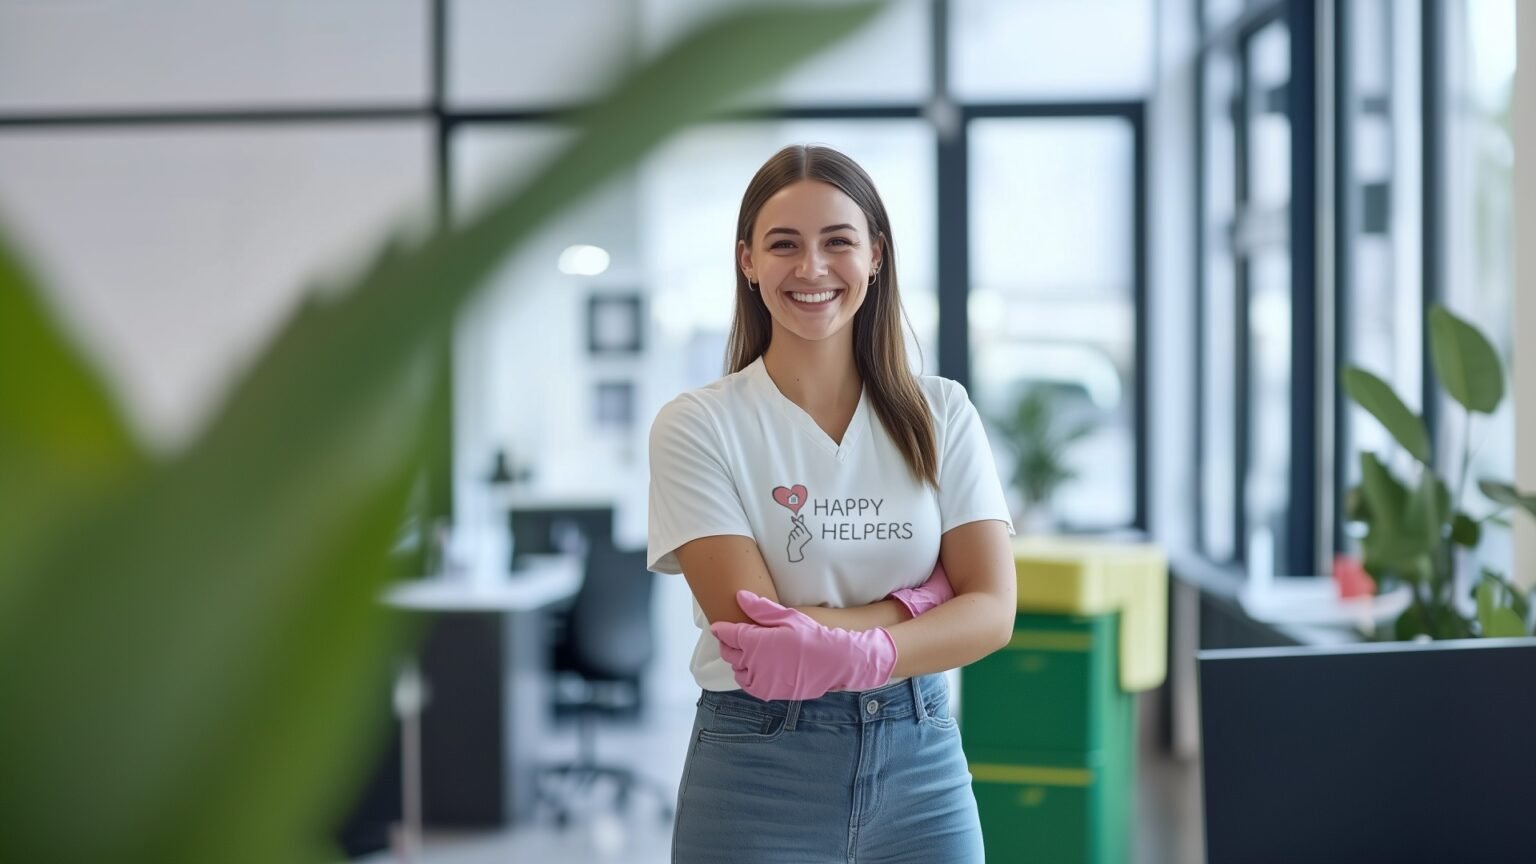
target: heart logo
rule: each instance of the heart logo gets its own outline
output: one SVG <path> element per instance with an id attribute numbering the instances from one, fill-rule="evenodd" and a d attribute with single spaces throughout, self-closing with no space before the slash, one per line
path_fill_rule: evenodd
<path id="1" fill-rule="evenodd" d="M 797 515 L 806 500 L 807 490 L 804 485 L 797 484 L 792 487 L 776 487 L 773 491 L 773 497 L 776 502 L 789 509 Z"/>

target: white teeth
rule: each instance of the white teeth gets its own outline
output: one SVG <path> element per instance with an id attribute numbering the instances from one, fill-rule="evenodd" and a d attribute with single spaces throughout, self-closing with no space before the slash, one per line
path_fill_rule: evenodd
<path id="1" fill-rule="evenodd" d="M 800 302 L 807 303 L 816 303 L 828 301 L 838 293 L 835 291 L 829 291 L 816 294 L 811 294 L 791 293 L 792 298 Z"/>

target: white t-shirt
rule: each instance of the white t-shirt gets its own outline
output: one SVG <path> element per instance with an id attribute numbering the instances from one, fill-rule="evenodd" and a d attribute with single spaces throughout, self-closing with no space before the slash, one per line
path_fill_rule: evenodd
<path id="1" fill-rule="evenodd" d="M 845 608 L 877 602 L 896 589 L 923 584 L 937 562 L 941 535 L 956 526 L 977 520 L 998 519 L 1014 531 L 982 423 L 963 386 L 952 380 L 930 375 L 917 378 L 934 420 L 938 457 L 939 492 L 915 479 L 869 402 L 867 387 L 839 445 L 810 416 L 777 388 L 760 358 L 740 371 L 678 396 L 660 409 L 650 429 L 648 569 L 669 575 L 682 572 L 674 551 L 691 540 L 712 535 L 741 535 L 756 539 L 782 605 Z M 695 600 L 693 617 L 701 632 L 690 666 L 698 684 L 708 690 L 738 690 L 731 667 L 721 657 L 706 616 Z"/>

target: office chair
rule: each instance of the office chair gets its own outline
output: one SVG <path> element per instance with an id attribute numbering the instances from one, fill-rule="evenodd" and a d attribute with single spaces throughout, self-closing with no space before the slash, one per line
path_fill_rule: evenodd
<path id="1" fill-rule="evenodd" d="M 651 601 L 654 576 L 645 566 L 645 551 L 618 552 L 605 537 L 589 545 L 584 580 L 553 644 L 553 669 L 579 676 L 582 698 L 572 705 L 578 721 L 579 747 L 577 761 L 548 766 L 540 771 L 538 797 L 541 804 L 551 808 L 556 825 L 566 827 L 579 796 L 602 780 L 611 781 L 615 787 L 614 804 L 624 810 L 632 793 L 639 790 L 656 796 L 663 822 L 672 819 L 672 797 L 661 784 L 620 765 L 599 763 L 595 755 L 597 715 L 613 713 L 638 704 L 641 674 L 655 653 Z"/>

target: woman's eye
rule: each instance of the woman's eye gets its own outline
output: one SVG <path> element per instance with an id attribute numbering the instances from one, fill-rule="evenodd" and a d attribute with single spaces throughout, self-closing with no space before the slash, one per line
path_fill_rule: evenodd
<path id="1" fill-rule="evenodd" d="M 829 244 L 835 244 L 839 243 L 845 246 L 851 246 L 853 244 L 845 238 L 841 237 L 835 237 L 828 240 Z"/>
<path id="2" fill-rule="evenodd" d="M 770 247 L 770 249 L 788 248 L 793 245 L 791 241 L 785 240 L 774 242 Z"/>

